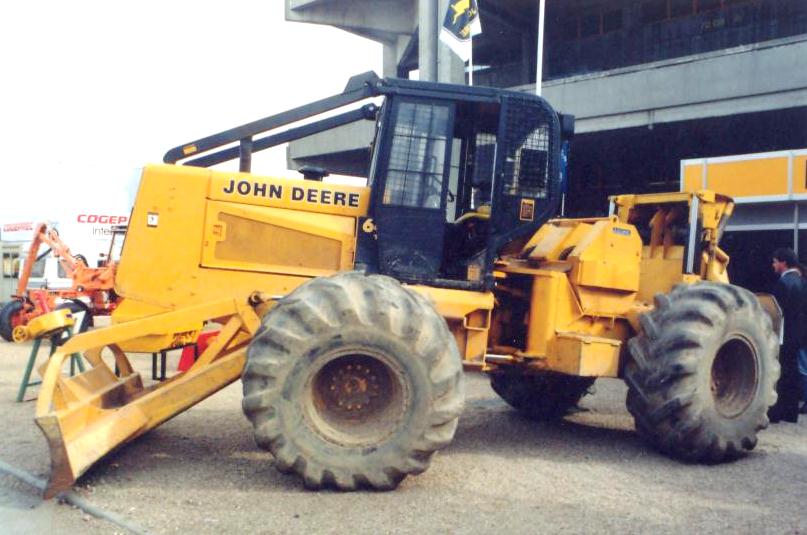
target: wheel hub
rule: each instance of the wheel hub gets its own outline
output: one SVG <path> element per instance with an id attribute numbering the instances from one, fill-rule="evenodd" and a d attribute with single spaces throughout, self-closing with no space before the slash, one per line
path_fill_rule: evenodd
<path id="1" fill-rule="evenodd" d="M 347 364 L 338 368 L 335 374 L 331 376 L 331 383 L 329 389 L 330 395 L 336 403 L 337 408 L 350 413 L 354 412 L 358 413 L 366 409 L 371 411 L 374 405 L 379 399 L 381 393 L 378 378 L 369 365 L 363 364 Z"/>
<path id="2" fill-rule="evenodd" d="M 711 376 L 711 392 L 717 411 L 722 415 L 728 418 L 734 418 L 743 413 L 751 404 L 755 396 L 758 384 L 758 357 L 752 345 L 744 337 L 733 337 L 722 345 L 717 354 L 712 365 Z"/>
<path id="3" fill-rule="evenodd" d="M 305 405 L 305 416 L 313 430 L 333 442 L 350 446 L 377 444 L 393 433 L 402 420 L 410 402 L 410 387 L 395 363 L 383 355 L 366 352 L 341 353 L 329 356 L 327 361 L 312 377 L 308 384 L 310 394 Z"/>

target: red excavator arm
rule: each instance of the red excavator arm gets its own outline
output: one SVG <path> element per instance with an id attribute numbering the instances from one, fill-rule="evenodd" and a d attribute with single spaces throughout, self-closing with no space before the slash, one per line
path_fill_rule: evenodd
<path id="1" fill-rule="evenodd" d="M 82 292 L 96 290 L 109 290 L 113 288 L 115 267 L 112 263 L 100 268 L 90 268 L 85 262 L 73 256 L 68 246 L 61 240 L 56 229 L 50 228 L 44 223 L 40 223 L 35 226 L 34 237 L 28 252 L 18 283 L 17 295 L 25 296 L 33 266 L 40 257 L 38 253 L 42 243 L 50 247 L 44 254 L 51 252 L 57 258 L 65 271 L 66 277 L 73 280 L 72 290 Z"/>
<path id="2" fill-rule="evenodd" d="M 60 239 L 56 230 L 52 228 L 48 229 L 46 223 L 38 223 L 35 228 L 34 232 L 34 236 L 26 257 L 22 272 L 19 278 L 17 294 L 21 296 L 25 294 L 33 267 L 35 263 L 40 257 L 38 254 L 40 246 L 44 243 L 50 248 L 44 254 L 52 252 L 59 260 L 69 278 L 73 278 L 78 263 L 73 257 L 68 246 Z"/>

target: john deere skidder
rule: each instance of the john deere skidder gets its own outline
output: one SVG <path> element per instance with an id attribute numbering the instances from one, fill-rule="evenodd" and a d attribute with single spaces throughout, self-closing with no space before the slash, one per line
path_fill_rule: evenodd
<path id="1" fill-rule="evenodd" d="M 610 217 L 551 221 L 560 200 L 562 138 L 571 135 L 572 118 L 558 114 L 540 97 L 503 90 L 378 78 L 370 74 L 352 78 L 344 93 L 169 150 L 162 165 L 145 166 L 115 280 L 115 292 L 123 298 L 113 315 L 114 325 L 76 336 L 55 354 L 46 368 L 35 417 L 51 447 L 52 471 L 48 496 L 70 484 L 110 450 L 137 437 L 240 378 L 243 384 L 243 411 L 253 424 L 257 443 L 273 453 L 279 470 L 297 472 L 309 487 L 393 489 L 405 476 L 425 471 L 434 452 L 451 443 L 463 405 L 463 366 L 490 374 L 494 390 L 516 409 L 536 418 L 559 417 L 583 395 L 596 377 L 625 377 L 629 386 L 628 406 L 642 436 L 668 454 L 696 461 L 723 461 L 752 448 L 775 396 L 777 340 L 755 295 L 726 282 L 727 256 L 717 247 L 720 234 L 733 208 L 732 200 L 709 192 L 614 197 Z M 366 188 L 321 182 L 322 172 L 306 170 L 307 181 L 269 178 L 249 173 L 252 152 L 359 120 L 376 121 Z M 191 344 L 207 322 L 220 324 L 220 333 L 188 371 L 146 386 L 128 356 Z M 384 101 L 258 138 L 263 133 L 354 102 L 382 96 Z M 59 373 L 67 355 L 81 351 L 92 367 L 74 378 Z M 206 168 L 235 157 L 240 160 L 240 173 Z"/>

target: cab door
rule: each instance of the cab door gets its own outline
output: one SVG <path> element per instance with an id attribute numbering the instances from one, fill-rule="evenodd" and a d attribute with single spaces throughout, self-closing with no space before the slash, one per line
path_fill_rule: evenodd
<path id="1" fill-rule="evenodd" d="M 454 109 L 453 102 L 401 97 L 393 101 L 385 130 L 381 156 L 375 168 L 376 177 L 374 191 L 374 219 L 377 231 L 379 271 L 402 280 L 418 282 L 425 282 L 439 278 L 445 243 L 445 215 Z"/>
<path id="2" fill-rule="evenodd" d="M 488 252 L 490 262 L 504 245 L 519 237 L 533 233 L 550 218 L 556 215 L 561 200 L 560 141 L 560 127 L 557 114 L 543 100 L 516 95 L 508 96 L 503 99 L 497 143 L 497 156 L 495 164 L 495 181 L 492 219 L 494 227 Z"/>

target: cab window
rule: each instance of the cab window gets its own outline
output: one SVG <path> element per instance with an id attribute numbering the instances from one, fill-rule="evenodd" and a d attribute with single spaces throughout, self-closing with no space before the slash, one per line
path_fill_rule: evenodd
<path id="1" fill-rule="evenodd" d="M 383 198 L 383 204 L 411 207 L 439 209 L 441 205 L 441 199 L 446 152 L 448 145 L 447 135 L 450 109 L 449 105 L 415 102 L 401 102 L 398 108 L 398 115 L 395 124 Z"/>

